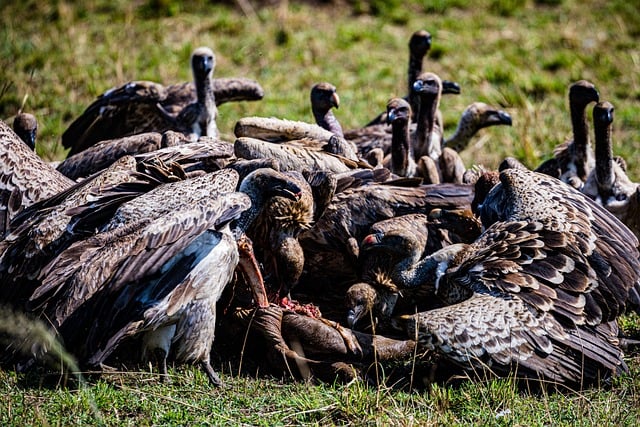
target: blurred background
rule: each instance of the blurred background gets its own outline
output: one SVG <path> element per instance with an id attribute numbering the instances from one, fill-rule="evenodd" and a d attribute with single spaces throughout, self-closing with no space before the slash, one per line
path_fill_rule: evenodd
<path id="1" fill-rule="evenodd" d="M 513 128 L 501 126 L 485 129 L 462 154 L 467 166 L 478 163 L 494 168 L 505 155 L 514 156 L 532 168 L 551 155 L 554 147 L 572 135 L 568 107 L 568 86 L 578 79 L 588 79 L 599 89 L 601 100 L 609 100 L 616 108 L 614 127 L 614 154 L 625 157 L 633 180 L 640 178 L 637 154 L 640 144 L 640 3 L 623 0 L 383 0 L 254 1 L 91 0 L 2 2 L 0 20 L 0 119 L 10 122 L 19 110 L 35 114 L 40 122 L 37 152 L 47 160 L 61 160 L 66 154 L 59 140 L 63 131 L 100 93 L 131 80 L 152 80 L 166 85 L 192 80 L 188 57 L 195 47 L 203 45 L 213 48 L 218 62 L 213 77 L 245 77 L 257 80 L 265 90 L 265 98 L 259 102 L 229 103 L 220 107 L 218 122 L 223 138 L 233 142 L 233 126 L 239 118 L 252 115 L 313 122 L 308 95 L 313 83 L 327 80 L 336 86 L 342 102 L 336 114 L 345 129 L 363 126 L 380 112 L 391 97 L 405 94 L 409 36 L 416 30 L 425 29 L 434 37 L 424 68 L 461 85 L 461 95 L 444 97 L 441 103 L 447 135 L 452 134 L 462 111 L 470 102 L 481 101 L 506 109 L 513 117 Z"/>

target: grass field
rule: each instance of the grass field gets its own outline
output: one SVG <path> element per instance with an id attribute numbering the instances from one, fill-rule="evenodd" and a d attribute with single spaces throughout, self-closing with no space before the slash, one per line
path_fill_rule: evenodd
<path id="1" fill-rule="evenodd" d="M 407 41 L 414 30 L 427 29 L 433 36 L 433 47 L 425 63 L 426 68 L 462 85 L 462 95 L 444 97 L 441 107 L 449 135 L 466 105 L 477 100 L 504 107 L 513 117 L 513 126 L 485 129 L 462 155 L 468 166 L 477 162 L 492 167 L 509 154 L 532 167 L 551 155 L 553 147 L 571 135 L 566 92 L 573 81 L 586 78 L 597 85 L 602 99 L 611 101 L 617 107 L 614 128 L 615 153 L 626 158 L 632 179 L 640 180 L 640 46 L 640 4 L 623 0 L 454 0 L 262 2 L 248 0 L 231 2 L 153 0 L 137 1 L 114 0 L 2 2 L 0 20 L 0 118 L 9 122 L 20 108 L 35 114 L 40 122 L 38 153 L 48 160 L 65 158 L 59 135 L 103 91 L 133 79 L 171 83 L 191 80 L 188 57 L 195 46 L 212 46 L 217 56 L 216 76 L 254 78 L 266 89 L 261 102 L 226 104 L 220 108 L 219 126 L 225 138 L 231 140 L 234 123 L 241 117 L 255 115 L 310 121 L 309 90 L 315 82 L 328 81 L 336 85 L 342 101 L 337 115 L 345 129 L 361 126 L 382 111 L 389 98 L 406 92 Z M 225 366 L 217 366 L 228 386 L 223 390 L 212 389 L 198 369 L 175 369 L 172 385 L 159 384 L 156 377 L 143 373 L 111 374 L 82 388 L 55 388 L 57 380 L 0 371 L 0 425 L 129 424 L 133 425 L 208 424 L 295 425 L 299 424 L 496 425 L 636 425 L 640 417 L 640 362 L 637 356 L 628 359 L 634 375 L 618 380 L 609 390 L 530 395 L 517 391 L 512 381 L 506 380 L 457 387 L 437 386 L 427 392 L 406 392 L 354 383 L 349 385 L 295 383 L 286 379 L 248 378 Z M 625 322 L 626 328 L 639 330 L 637 317 Z"/>

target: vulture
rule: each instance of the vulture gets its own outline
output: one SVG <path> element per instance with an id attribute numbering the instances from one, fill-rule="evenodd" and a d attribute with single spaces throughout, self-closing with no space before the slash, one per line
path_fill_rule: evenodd
<path id="1" fill-rule="evenodd" d="M 358 278 L 361 282 L 354 284 L 346 292 L 347 324 L 353 328 L 364 320 L 373 320 L 372 324 L 376 325 L 380 319 L 389 319 L 400 296 L 400 290 L 391 278 L 391 273 L 396 265 L 404 259 L 404 253 L 395 254 L 389 251 L 379 251 L 374 247 L 367 247 L 367 236 L 360 242 L 360 251 L 358 261 L 359 274 Z M 375 223 L 370 228 L 368 233 L 372 234 L 381 233 L 400 233 L 407 236 L 413 250 L 420 256 L 424 255 L 429 235 L 428 228 L 428 218 L 426 214 L 417 213 L 398 216 Z"/>
<path id="2" fill-rule="evenodd" d="M 217 106 L 224 102 L 240 100 L 258 100 L 263 98 L 263 90 L 256 82 L 248 79 L 212 79 L 215 63 L 215 55 L 209 48 L 201 47 L 194 50 L 191 57 L 191 66 L 195 82 L 164 86 L 158 83 L 147 81 L 132 81 L 109 90 L 101 95 L 77 118 L 69 126 L 62 136 L 62 143 L 65 148 L 71 148 L 67 156 L 72 156 L 98 142 L 146 132 L 163 132 L 167 130 L 173 130 L 185 133 L 194 139 L 202 135 L 216 137 L 218 134 L 216 126 Z"/>
<path id="3" fill-rule="evenodd" d="M 261 208 L 262 201 L 275 194 L 296 199 L 301 190 L 286 177 L 273 169 L 258 169 L 247 176 L 238 187 L 239 174 L 234 170 L 225 169 L 197 177 L 163 184 L 120 205 L 98 229 L 98 233 L 76 242 L 57 255 L 41 272 L 42 285 L 31 295 L 33 310 L 48 319 L 83 365 L 98 367 L 128 338 L 141 337 L 143 355 L 159 355 L 161 372 L 166 375 L 166 361 L 169 355 L 181 363 L 199 363 L 213 385 L 219 385 L 220 381 L 210 364 L 210 352 L 215 333 L 216 303 L 226 285 L 232 281 L 236 267 L 240 268 L 254 292 L 256 302 L 260 307 L 268 304 L 260 272 L 252 252 L 251 243 L 244 233 Z M 81 216 L 71 227 L 72 231 L 92 228 L 103 218 L 101 198 L 82 209 L 76 209 L 74 213 Z M 101 196 L 107 204 L 121 190 L 115 187 L 113 193 Z"/>
<path id="4" fill-rule="evenodd" d="M 416 132 L 414 144 L 414 155 L 417 160 L 426 155 L 436 161 L 440 158 L 442 151 L 443 130 L 442 125 L 436 119 L 438 113 L 443 87 L 442 81 L 437 74 L 430 72 L 425 72 L 420 74 L 414 83 L 413 90 L 419 95 L 419 108 L 416 120 Z"/>
<path id="5" fill-rule="evenodd" d="M 237 138 L 234 144 L 234 152 L 237 157 L 246 159 L 271 158 L 278 160 L 281 170 L 314 171 L 324 171 L 336 173 L 347 172 L 355 168 L 370 167 L 367 163 L 360 160 L 353 145 L 344 139 L 317 125 L 303 122 L 272 118 L 254 117 L 247 117 L 239 120 L 236 124 L 234 131 Z"/>
<path id="6" fill-rule="evenodd" d="M 332 111 L 332 108 L 339 108 L 340 104 L 340 99 L 336 91 L 336 87 L 328 82 L 321 82 L 314 85 L 311 90 L 310 97 L 312 112 L 317 125 L 331 132 L 338 137 L 344 137 L 342 127 Z"/>
<path id="7" fill-rule="evenodd" d="M 420 75 L 414 84 L 414 90 L 419 96 L 420 104 L 414 142 L 414 156 L 417 162 L 418 174 L 423 177 L 426 183 L 436 184 L 442 182 L 452 182 L 461 183 L 465 168 L 460 156 L 453 150 L 447 147 L 443 147 L 443 127 L 441 121 L 438 121 L 439 105 L 442 92 L 442 81 L 436 73 L 426 72 Z"/>
<path id="8" fill-rule="evenodd" d="M 584 79 L 571 84 L 569 91 L 569 104 L 573 138 L 557 146 L 554 150 L 553 157 L 545 161 L 537 167 L 536 171 L 558 178 L 576 188 L 581 189 L 594 165 L 594 160 L 590 145 L 586 108 L 590 103 L 599 101 L 599 93 L 594 84 Z"/>
<path id="9" fill-rule="evenodd" d="M 458 152 L 463 151 L 469 144 L 472 138 L 481 129 L 492 126 L 501 125 L 512 126 L 512 117 L 506 112 L 482 102 L 473 102 L 465 108 L 459 120 L 456 130 L 453 135 L 445 139 L 444 146 L 448 147 Z"/>
<path id="10" fill-rule="evenodd" d="M 389 153 L 391 145 L 392 133 L 387 123 L 386 112 L 384 114 L 385 118 L 381 123 L 360 128 L 345 131 L 345 139 L 356 145 L 358 153 L 365 159 L 369 159 L 373 156 L 383 157 Z M 441 94 L 460 94 L 460 86 L 456 83 L 447 81 L 443 81 L 438 77 L 436 90 Z M 412 92 L 421 102 L 422 96 L 421 91 L 423 85 L 415 86 L 417 79 L 412 84 Z M 433 110 L 438 129 L 442 129 L 442 120 L 438 109 Z M 420 120 L 419 116 L 421 111 L 419 105 L 417 110 L 412 109 L 412 115 L 417 117 L 412 118 L 412 122 L 418 123 Z M 412 142 L 418 139 L 416 135 L 421 125 L 416 125 L 411 127 Z M 423 114 L 429 114 L 425 110 Z M 378 154 L 379 150 L 383 153 Z"/>
<path id="11" fill-rule="evenodd" d="M 35 150 L 36 139 L 37 135 L 37 120 L 34 115 L 27 113 L 18 113 L 13 120 L 13 129 L 16 134 L 27 146 L 33 150 Z"/>
<path id="12" fill-rule="evenodd" d="M 11 220 L 22 210 L 41 200 L 48 198 L 72 186 L 74 182 L 58 172 L 52 167 L 46 163 L 31 149 L 27 146 L 5 122 L 0 120 L 0 234 L 4 234 Z"/>
<path id="13" fill-rule="evenodd" d="M 413 148 L 410 135 L 410 127 L 412 112 L 409 102 L 401 98 L 393 98 L 388 102 L 386 116 L 387 122 L 391 125 L 392 131 L 391 151 L 390 155 L 385 158 L 383 165 L 396 175 L 404 177 L 414 177 L 417 173 L 417 168 L 413 153 Z"/>
<path id="14" fill-rule="evenodd" d="M 411 312 L 432 307 L 437 303 L 432 289 L 426 287 L 408 288 L 394 280 L 396 272 L 443 248 L 453 244 L 473 242 L 481 233 L 481 224 L 469 209 L 433 209 L 428 215 L 420 214 L 409 214 L 395 217 L 375 223 L 360 243 L 359 269 L 361 282 L 350 287 L 346 294 L 347 322 L 352 327 L 359 327 L 363 320 L 374 320 L 373 324 L 388 328 L 392 312 Z"/>
<path id="15" fill-rule="evenodd" d="M 418 341 L 419 348 L 432 351 L 474 375 L 493 374 L 549 382 L 575 388 L 596 384 L 628 370 L 618 343 L 617 316 L 626 310 L 631 291 L 637 291 L 640 267 L 637 239 L 624 225 L 603 208 L 575 189 L 556 179 L 540 173 L 509 168 L 499 174 L 499 183 L 489 193 L 479 207 L 484 232 L 472 243 L 450 245 L 418 261 L 407 259 L 406 265 L 396 271 L 395 282 L 406 288 L 430 287 L 444 307 L 396 317 L 392 323 Z M 385 235 L 379 235 L 374 238 L 385 248 Z"/>
<path id="16" fill-rule="evenodd" d="M 640 239 L 640 186 L 630 180 L 620 159 L 614 159 L 611 135 L 614 116 L 614 106 L 609 102 L 605 101 L 597 103 L 593 110 L 593 118 L 595 134 L 595 168 L 591 172 L 582 191 L 603 206 L 626 225 Z"/>
<path id="17" fill-rule="evenodd" d="M 300 189 L 299 197 L 295 199 L 280 195 L 276 195 L 264 201 L 261 211 L 247 231 L 247 235 L 253 240 L 255 255 L 263 264 L 266 283 L 274 287 L 275 297 L 269 297 L 275 302 L 286 302 L 290 291 L 297 283 L 302 273 L 304 262 L 304 253 L 298 241 L 299 234 L 312 226 L 314 218 L 314 197 L 311 187 L 303 175 L 297 171 L 282 172 L 293 183 Z"/>
<path id="18" fill-rule="evenodd" d="M 426 214 L 435 208 L 453 209 L 462 208 L 468 209 L 473 198 L 473 186 L 452 184 L 403 186 L 392 180 L 382 183 L 373 183 L 352 187 L 335 194 L 322 215 L 316 221 L 313 227 L 301 233 L 299 240 L 305 254 L 305 263 L 302 281 L 308 286 L 312 283 L 322 284 L 333 283 L 339 286 L 343 283 L 352 282 L 357 279 L 357 263 L 359 252 L 359 243 L 369 232 L 371 226 L 375 223 L 395 216 L 413 213 L 422 213 Z"/>
<path id="19" fill-rule="evenodd" d="M 67 227 L 70 223 L 71 215 L 66 211 L 87 203 L 112 185 L 135 182 L 136 187 L 145 185 L 136 174 L 136 160 L 130 156 L 125 156 L 107 169 L 48 198 L 38 202 L 25 209 L 10 222 L 6 236 L 0 243 L 0 281 L 4 284 L 0 289 L 0 302 L 24 309 L 24 304 L 38 284 L 38 277 L 43 267 L 55 256 L 81 236 L 67 232 Z"/>

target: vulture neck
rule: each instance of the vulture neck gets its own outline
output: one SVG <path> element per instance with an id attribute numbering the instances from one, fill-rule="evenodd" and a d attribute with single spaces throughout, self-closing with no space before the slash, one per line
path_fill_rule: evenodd
<path id="1" fill-rule="evenodd" d="M 589 146 L 590 144 L 588 132 L 588 126 L 586 108 L 588 104 L 573 99 L 570 105 L 570 111 L 573 136 L 573 151 L 575 155 L 584 160 L 576 165 L 578 177 L 584 182 L 587 178 L 588 171 L 587 170 L 587 161 L 589 154 Z"/>
<path id="2" fill-rule="evenodd" d="M 416 173 L 416 165 L 413 156 L 413 151 L 410 139 L 410 130 L 409 121 L 405 119 L 392 121 L 391 165 L 391 171 L 399 176 L 408 177 L 413 177 Z"/>
<path id="3" fill-rule="evenodd" d="M 423 65 L 424 54 L 410 51 L 408 73 L 408 100 L 414 116 L 418 115 L 420 104 L 420 95 L 413 90 L 413 85 L 422 71 Z M 415 117 L 411 118 L 415 120 Z"/>
<path id="4" fill-rule="evenodd" d="M 404 288 L 414 288 L 428 286 L 434 286 L 437 294 L 445 303 L 450 304 L 456 303 L 467 298 L 471 295 L 472 291 L 459 285 L 454 282 L 442 282 L 441 278 L 449 268 L 455 267 L 459 262 L 465 251 L 470 245 L 465 244 L 453 244 L 435 252 L 421 260 L 417 261 L 419 255 L 413 254 L 397 265 L 395 272 L 395 279 L 400 286 Z"/>
<path id="5" fill-rule="evenodd" d="M 614 178 L 611 132 L 611 123 L 602 123 L 597 120 L 594 123 L 595 140 L 596 170 L 597 186 L 599 195 L 604 203 L 613 193 Z"/>
<path id="6" fill-rule="evenodd" d="M 250 208 L 243 212 L 235 225 L 234 232 L 235 236 L 237 237 L 245 233 L 260 213 L 268 197 L 265 191 L 255 184 L 250 176 L 243 180 L 240 186 L 239 191 L 243 192 L 248 195 L 251 201 L 251 204 Z"/>
<path id="7" fill-rule="evenodd" d="M 328 110 L 320 109 L 312 105 L 312 112 L 317 124 L 321 127 L 327 130 L 340 137 L 344 137 L 343 130 L 339 122 L 331 109 Z"/>
<path id="8" fill-rule="evenodd" d="M 417 120 L 416 135 L 416 144 L 418 148 L 415 154 L 416 158 L 426 155 L 437 161 L 441 154 L 441 144 L 433 142 L 436 136 L 434 133 L 437 113 L 439 105 L 439 94 L 428 93 L 421 95 L 420 102 L 419 115 Z"/>
<path id="9" fill-rule="evenodd" d="M 453 149 L 457 152 L 464 150 L 475 133 L 475 131 L 467 114 L 463 114 L 460 119 L 457 126 L 456 130 L 452 136 L 446 140 L 445 145 Z"/>
<path id="10" fill-rule="evenodd" d="M 213 87 L 213 70 L 201 77 L 197 76 L 194 80 L 196 89 L 197 101 L 201 108 L 201 111 L 206 111 L 204 123 L 201 123 L 202 135 L 218 138 L 218 131 L 216 122 L 217 116 L 217 109 Z"/>

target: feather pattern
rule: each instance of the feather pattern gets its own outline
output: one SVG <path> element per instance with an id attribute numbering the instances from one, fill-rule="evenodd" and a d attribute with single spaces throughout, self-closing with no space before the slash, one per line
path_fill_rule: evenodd
<path id="1" fill-rule="evenodd" d="M 508 169 L 500 173 L 500 183 L 490 191 L 480 208 L 485 230 L 473 244 L 447 247 L 414 263 L 412 269 L 404 268 L 395 274 L 396 283 L 412 287 L 418 286 L 435 287 L 436 293 L 446 306 L 396 320 L 405 327 L 411 338 L 415 333 L 426 348 L 438 351 L 470 371 L 489 369 L 502 376 L 515 371 L 529 378 L 541 378 L 579 387 L 627 370 L 617 339 L 616 317 L 625 310 L 631 287 L 638 281 L 640 262 L 633 234 L 607 212 L 582 194 L 557 179 L 526 170 Z"/>
<path id="2" fill-rule="evenodd" d="M 74 183 L 47 164 L 17 136 L 11 128 L 4 122 L 0 120 L 0 231 L 3 235 L 11 220 L 22 210 L 41 200 L 43 200 L 71 187 Z"/>

